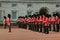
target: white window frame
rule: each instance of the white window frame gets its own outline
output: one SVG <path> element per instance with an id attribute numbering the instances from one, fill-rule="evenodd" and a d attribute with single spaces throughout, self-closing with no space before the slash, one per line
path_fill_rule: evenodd
<path id="1" fill-rule="evenodd" d="M 13 10 L 11 11 L 13 15 L 13 11 L 15 11 L 16 13 L 16 19 L 13 19 L 12 15 L 13 16 L 12 14 L 11 19 L 13 20 L 17 20 L 17 14 L 17 10 Z"/>

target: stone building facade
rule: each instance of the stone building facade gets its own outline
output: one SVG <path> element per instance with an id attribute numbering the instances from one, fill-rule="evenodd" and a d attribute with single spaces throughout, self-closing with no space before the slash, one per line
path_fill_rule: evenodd
<path id="1" fill-rule="evenodd" d="M 0 0 L 0 25 L 2 22 L 4 14 L 6 16 L 9 14 L 11 14 L 11 18 L 12 16 L 11 20 L 15 22 L 17 21 L 15 20 L 17 20 L 19 16 L 32 15 L 37 12 L 38 14 L 39 12 L 39 10 L 43 7 L 47 7 L 49 12 L 49 14 L 53 15 L 52 14 L 52 13 L 58 10 L 59 12 L 60 8 L 60 1 L 58 0 Z"/>

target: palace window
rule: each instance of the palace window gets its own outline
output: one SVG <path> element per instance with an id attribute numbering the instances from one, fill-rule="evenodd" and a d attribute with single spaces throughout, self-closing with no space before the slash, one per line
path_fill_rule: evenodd
<path id="1" fill-rule="evenodd" d="M 0 2 L 0 6 L 1 8 L 1 4 Z"/>
<path id="2" fill-rule="evenodd" d="M 2 11 L 0 9 L 0 18 L 1 20 Z"/>
<path id="3" fill-rule="evenodd" d="M 27 14 L 28 16 L 32 14 L 32 11 L 27 10 Z"/>
<path id="4" fill-rule="evenodd" d="M 59 7 L 60 5 L 56 5 L 56 7 Z"/>
<path id="5" fill-rule="evenodd" d="M 14 3 L 13 2 L 12 7 L 16 7 L 17 5 L 18 4 Z"/>
<path id="6" fill-rule="evenodd" d="M 12 11 L 12 19 L 16 19 L 17 15 L 16 17 L 17 14 L 17 11 Z"/>
<path id="7" fill-rule="evenodd" d="M 27 4 L 27 7 L 31 7 L 33 5 L 31 4 Z"/>

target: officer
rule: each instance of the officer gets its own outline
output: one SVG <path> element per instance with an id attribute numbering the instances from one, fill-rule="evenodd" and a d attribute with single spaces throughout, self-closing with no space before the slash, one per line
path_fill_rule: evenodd
<path id="1" fill-rule="evenodd" d="M 12 15 L 8 14 L 8 18 L 7 23 L 8 21 L 9 32 L 11 32 L 11 16 Z"/>

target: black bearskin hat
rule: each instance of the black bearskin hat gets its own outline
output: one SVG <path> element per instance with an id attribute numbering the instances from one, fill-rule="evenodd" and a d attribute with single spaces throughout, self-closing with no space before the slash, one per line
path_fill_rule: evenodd
<path id="1" fill-rule="evenodd" d="M 4 16 L 4 19 L 6 19 L 6 16 Z"/>
<path id="2" fill-rule="evenodd" d="M 54 12 L 53 14 L 54 18 L 56 15 Z"/>
<path id="3" fill-rule="evenodd" d="M 8 14 L 8 18 L 11 18 L 11 16 L 12 15 Z"/>

